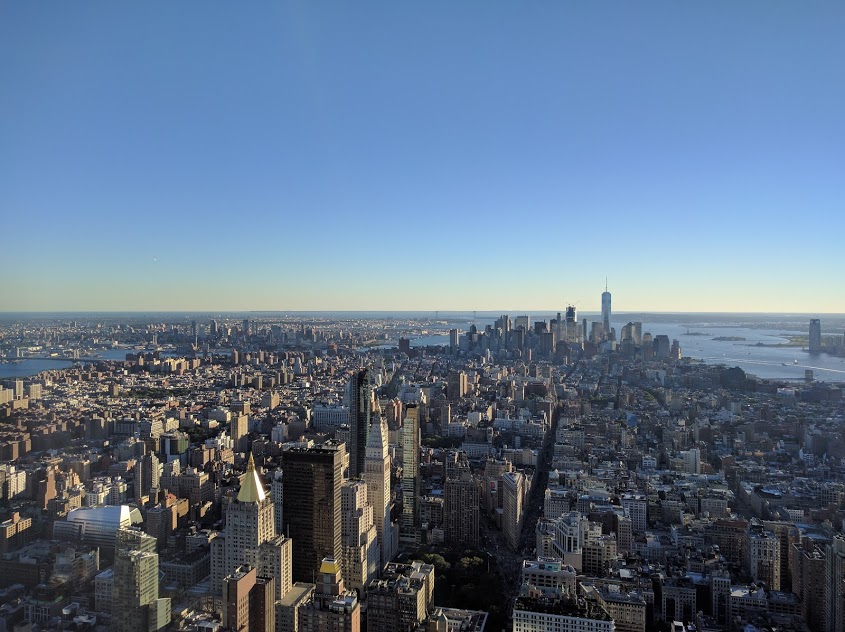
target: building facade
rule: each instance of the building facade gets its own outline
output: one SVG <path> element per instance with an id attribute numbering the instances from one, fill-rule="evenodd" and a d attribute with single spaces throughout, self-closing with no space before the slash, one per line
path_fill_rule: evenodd
<path id="1" fill-rule="evenodd" d="M 322 564 L 322 560 L 328 557 L 338 561 L 342 559 L 341 491 L 344 454 L 342 445 L 337 446 L 287 450 L 282 454 L 283 480 L 283 506 L 285 534 L 294 541 L 293 554 L 293 581 L 313 582 Z"/>

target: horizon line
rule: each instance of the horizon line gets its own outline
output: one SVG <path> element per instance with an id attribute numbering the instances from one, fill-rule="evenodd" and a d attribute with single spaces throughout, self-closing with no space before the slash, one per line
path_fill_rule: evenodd
<path id="1" fill-rule="evenodd" d="M 470 314 L 479 312 L 483 314 L 503 314 L 521 312 L 525 315 L 565 312 L 565 308 L 561 309 L 550 308 L 546 309 L 485 309 L 481 310 L 465 309 L 441 309 L 437 310 L 417 309 L 294 309 L 290 310 L 274 309 L 183 309 L 175 310 L 150 308 L 150 309 L 121 309 L 98 310 L 61 309 L 45 310 L 0 310 L 0 315 L 33 314 L 138 314 L 152 313 L 173 314 L 243 314 L 248 313 L 271 314 L 355 313 L 439 314 Z M 707 315 L 776 315 L 799 316 L 838 316 L 845 317 L 845 312 L 803 312 L 793 311 L 785 312 L 763 311 L 692 311 L 672 310 L 668 311 L 656 310 L 614 310 L 611 314 Z M 600 309 L 581 311 L 587 314 L 602 314 Z"/>

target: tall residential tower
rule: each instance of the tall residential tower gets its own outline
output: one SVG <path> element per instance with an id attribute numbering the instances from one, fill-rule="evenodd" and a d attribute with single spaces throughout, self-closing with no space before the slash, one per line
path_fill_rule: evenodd
<path id="1" fill-rule="evenodd" d="M 403 542 L 414 543 L 419 542 L 419 502 L 420 490 L 419 469 L 420 431 L 419 408 L 413 404 L 409 404 L 407 409 L 401 433 L 402 439 L 403 471 L 401 484 L 403 504 L 400 533 L 400 538 Z"/>

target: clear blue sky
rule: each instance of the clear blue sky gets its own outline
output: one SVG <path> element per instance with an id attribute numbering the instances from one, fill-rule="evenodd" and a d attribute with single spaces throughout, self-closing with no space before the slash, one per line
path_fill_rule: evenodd
<path id="1" fill-rule="evenodd" d="M 640 2 L 224 2 L 212 0 L 165 2 L 8 2 L 0 5 L 0 310 L 265 309 L 561 309 L 567 300 L 595 310 L 607 275 L 617 310 L 845 312 L 845 37 L 845 3 L 780 1 Z"/>

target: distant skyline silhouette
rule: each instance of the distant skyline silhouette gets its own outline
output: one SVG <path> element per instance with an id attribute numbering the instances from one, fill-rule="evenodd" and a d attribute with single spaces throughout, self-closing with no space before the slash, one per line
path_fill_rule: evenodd
<path id="1" fill-rule="evenodd" d="M 4 238 L 0 254 L 0 311 L 481 310 L 561 310 L 569 301 L 595 313 L 607 277 L 615 311 L 845 313 L 843 234 L 845 223 L 845 82 L 839 80 L 845 51 L 843 2 L 575 3 L 346 3 L 184 1 L 164 4 L 120 4 L 94 0 L 81 4 L 3 3 L 0 7 L 0 213 Z"/>

